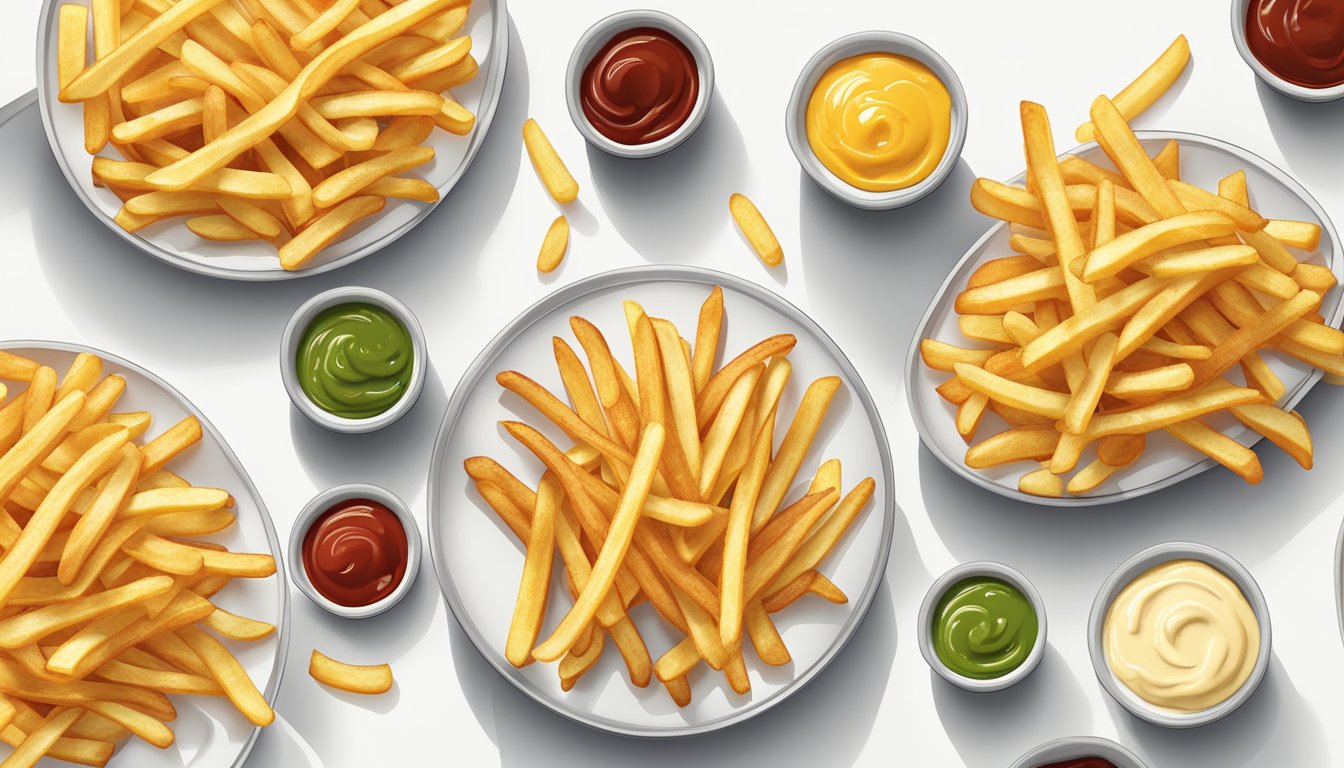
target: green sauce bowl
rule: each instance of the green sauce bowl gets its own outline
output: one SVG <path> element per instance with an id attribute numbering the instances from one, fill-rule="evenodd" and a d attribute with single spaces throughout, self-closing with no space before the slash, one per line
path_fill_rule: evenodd
<path id="1" fill-rule="evenodd" d="M 933 582 L 921 605 L 918 622 L 920 651 L 929 667 L 947 682 L 966 690 L 976 692 L 989 692 L 1005 689 L 1021 681 L 1035 669 L 1043 657 L 1047 638 L 1047 622 L 1043 599 L 1034 586 L 1018 571 L 1004 564 L 991 561 L 964 563 L 948 571 Z M 944 602 L 950 593 L 965 582 L 979 579 L 1001 582 L 1016 591 L 1030 606 L 1036 625 L 1034 641 L 1022 661 L 996 676 L 971 677 L 954 669 L 939 655 L 935 631 Z"/>
<path id="2" fill-rule="evenodd" d="M 369 433 L 387 427 L 401 418 L 413 407 L 422 390 L 428 366 L 427 350 L 423 330 L 417 319 L 405 305 L 386 293 L 370 288 L 348 286 L 329 290 L 311 298 L 296 310 L 285 327 L 280 350 L 281 375 L 287 394 L 296 408 L 313 422 L 332 431 L 349 434 Z M 335 414 L 329 402 L 325 407 L 311 396 L 305 386 L 305 372 L 300 370 L 300 357 L 311 326 L 342 306 L 361 306 L 373 309 L 387 325 L 394 321 L 409 339 L 409 361 L 396 374 L 396 394 L 382 398 L 385 407 L 371 408 L 366 412 L 352 411 L 358 417 Z M 371 381 L 370 386 L 387 387 L 387 381 Z M 357 376 L 379 374 L 367 371 L 351 371 Z"/>

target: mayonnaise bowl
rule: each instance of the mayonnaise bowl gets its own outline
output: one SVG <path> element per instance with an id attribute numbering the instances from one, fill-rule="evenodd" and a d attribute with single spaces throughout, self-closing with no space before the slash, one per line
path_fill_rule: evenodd
<path id="1" fill-rule="evenodd" d="M 959 79 L 950 65 L 928 45 L 908 35 L 886 31 L 866 31 L 845 36 L 826 45 L 806 63 L 796 82 L 787 108 L 785 126 L 788 141 L 801 167 L 825 191 L 845 203 L 865 210 L 887 210 L 911 204 L 931 193 L 948 177 L 959 159 L 967 135 L 968 119 L 967 99 Z M 869 189 L 848 181 L 829 168 L 812 144 L 808 130 L 808 111 L 814 92 L 834 66 L 851 58 L 870 54 L 894 56 L 912 60 L 933 75 L 946 90 L 950 114 L 945 147 L 937 164 L 922 179 L 896 189 Z"/>
<path id="2" fill-rule="evenodd" d="M 1191 728 L 1212 723 L 1235 711 L 1254 693 L 1268 669 L 1271 646 L 1270 616 L 1264 596 L 1248 570 L 1227 554 L 1206 545 L 1184 542 L 1169 542 L 1141 551 L 1121 564 L 1103 583 L 1093 603 L 1088 624 L 1088 646 L 1095 673 L 1106 692 L 1135 717 L 1168 728 Z M 1199 669 L 1205 679 L 1184 681 L 1179 689 L 1184 696 L 1198 696 L 1206 686 L 1213 692 L 1227 686 L 1227 680 L 1241 680 L 1240 684 L 1217 700 L 1196 708 L 1176 704 L 1165 706 L 1155 703 L 1120 678 L 1108 653 L 1107 634 L 1108 618 L 1131 585 L 1147 576 L 1137 604 L 1128 601 L 1121 609 L 1128 608 L 1124 632 L 1140 643 L 1148 633 L 1160 633 L 1152 642 L 1163 649 L 1155 655 L 1187 676 Z M 1211 669 L 1205 663 L 1218 658 L 1206 652 L 1199 660 L 1177 658 L 1176 654 L 1190 654 L 1203 635 L 1182 636 L 1182 632 L 1212 633 L 1212 627 L 1229 624 L 1218 630 L 1220 645 L 1227 644 L 1225 662 Z M 1200 573 L 1209 583 L 1192 588 L 1204 603 L 1182 597 L 1177 589 L 1192 589 L 1182 584 Z M 1171 591 L 1180 605 L 1162 611 L 1163 591 Z M 1137 673 L 1159 685 L 1160 670 L 1138 669 Z M 1141 611 L 1150 603 L 1158 607 L 1155 615 L 1145 616 Z M 1248 613 L 1253 619 L 1253 628 L 1238 622 Z M 1181 564 L 1195 566 L 1184 571 L 1169 571 Z M 1241 594 L 1227 594 L 1227 582 Z M 1152 581 L 1154 573 L 1168 581 Z M 1228 670 L 1222 664 L 1233 663 L 1236 669 Z M 1248 669 L 1243 675 L 1238 657 Z M 1255 653 L 1253 664 L 1248 654 Z"/>

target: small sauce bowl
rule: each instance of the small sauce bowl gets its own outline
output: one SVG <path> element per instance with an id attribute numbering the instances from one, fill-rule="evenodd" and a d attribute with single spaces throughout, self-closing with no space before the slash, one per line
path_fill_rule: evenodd
<path id="1" fill-rule="evenodd" d="M 929 667 L 946 681 L 965 690 L 975 692 L 990 692 L 1005 689 L 1021 681 L 1037 667 L 1043 657 L 1047 639 L 1047 621 L 1043 599 L 1034 586 L 1018 571 L 1004 564 L 992 561 L 979 561 L 960 565 L 948 571 L 934 581 L 921 604 L 918 616 L 918 640 L 921 653 Z M 933 626 L 938 605 L 951 588 L 963 580 L 976 577 L 984 577 L 999 580 L 1015 588 L 1025 596 L 1036 615 L 1038 628 L 1036 640 L 1026 659 L 1016 668 L 997 678 L 979 679 L 968 677 L 949 668 L 938 655 L 933 644 Z"/>
<path id="2" fill-rule="evenodd" d="M 284 330 L 280 347 L 280 365 L 283 384 L 290 399 L 296 408 L 313 422 L 327 429 L 344 434 L 364 434 L 382 429 L 396 422 L 412 408 L 422 392 L 428 366 L 427 347 L 423 329 L 414 314 L 402 303 L 388 294 L 371 288 L 348 286 L 332 289 L 316 295 L 298 308 L 290 318 Z M 298 348 L 308 327 L 319 314 L 328 308 L 349 303 L 367 303 L 385 310 L 403 325 L 411 338 L 413 359 L 410 383 L 398 401 L 382 413 L 365 418 L 346 418 L 326 411 L 311 400 L 301 386 L 297 367 Z"/>
<path id="3" fill-rule="evenodd" d="M 902 207 L 918 201 L 936 189 L 950 174 L 961 154 L 968 132 L 968 110 L 965 92 L 953 68 L 928 45 L 908 35 L 885 31 L 865 31 L 842 37 L 826 45 L 808 61 L 796 81 L 786 112 L 786 136 L 800 166 L 822 189 L 846 204 L 865 210 L 886 210 Z M 942 81 L 951 98 L 951 121 L 948 145 L 940 162 L 926 178 L 906 188 L 880 192 L 861 189 L 841 179 L 823 164 L 811 146 L 807 133 L 807 110 L 813 91 L 824 74 L 841 60 L 869 53 L 884 53 L 907 57 L 925 65 Z"/>
<path id="4" fill-rule="evenodd" d="M 1306 102 L 1325 102 L 1337 100 L 1344 96 L 1344 84 L 1323 88 L 1308 87 L 1291 82 L 1274 73 L 1261 62 L 1250 49 L 1246 29 L 1247 18 L 1251 3 L 1257 0 L 1232 0 L 1231 5 L 1231 29 L 1234 43 L 1240 55 L 1251 70 L 1264 82 L 1278 92 L 1295 99 Z"/>
<path id="5" fill-rule="evenodd" d="M 1254 693 L 1267 671 L 1271 653 L 1271 627 L 1268 607 L 1262 592 L 1249 571 L 1229 555 L 1212 547 L 1188 542 L 1168 542 L 1145 549 L 1126 560 L 1108 576 L 1099 589 L 1090 612 L 1087 633 L 1089 651 L 1094 671 L 1106 692 L 1134 716 L 1156 725 L 1175 729 L 1196 727 L 1212 723 L 1235 711 Z M 1258 656 L 1249 677 L 1233 694 L 1214 706 L 1195 712 L 1186 712 L 1156 706 L 1142 698 L 1123 683 L 1112 671 L 1105 654 L 1103 633 L 1106 618 L 1115 599 L 1134 580 L 1151 569 L 1173 560 L 1191 560 L 1205 563 L 1231 580 L 1249 603 L 1259 627 Z"/>
<path id="6" fill-rule="evenodd" d="M 695 132 L 707 115 L 714 91 L 714 67 L 708 47 L 690 27 L 671 15 L 655 10 L 642 9 L 620 12 L 599 20 L 580 37 L 569 60 L 566 76 L 566 101 L 573 124 L 589 143 L 615 156 L 630 158 L 649 158 L 668 152 L 679 145 Z M 695 61 L 699 84 L 696 101 L 686 120 L 670 134 L 654 141 L 642 144 L 624 144 L 602 134 L 589 120 L 583 110 L 580 94 L 586 68 L 599 51 L 615 36 L 628 30 L 646 27 L 662 30 L 677 38 L 690 52 Z"/>
<path id="7" fill-rule="evenodd" d="M 1012 763 L 1011 768 L 1038 768 L 1055 763 L 1091 757 L 1105 759 L 1119 768 L 1147 768 L 1146 764 L 1126 748 L 1110 740 L 1094 737 L 1071 737 L 1053 740 L 1038 746 Z"/>
<path id="8" fill-rule="evenodd" d="M 409 592 L 416 578 L 422 557 L 422 545 L 417 523 L 405 504 L 399 497 L 387 490 L 375 485 L 356 483 L 336 486 L 321 492 L 306 504 L 295 520 L 288 543 L 288 563 L 291 577 L 300 590 L 312 601 L 332 614 L 345 618 L 361 619 L 379 615 L 391 609 Z M 305 539 L 311 527 L 321 515 L 342 502 L 353 499 L 367 499 L 381 504 L 393 513 L 401 525 L 407 540 L 407 561 L 404 574 L 394 590 L 375 602 L 364 606 L 346 606 L 327 598 L 313 584 L 305 567 L 303 553 Z"/>

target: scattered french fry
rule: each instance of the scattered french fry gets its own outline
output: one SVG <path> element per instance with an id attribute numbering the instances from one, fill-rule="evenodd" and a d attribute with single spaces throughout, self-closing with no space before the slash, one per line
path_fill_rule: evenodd
<path id="1" fill-rule="evenodd" d="M 741 193 L 735 193 L 730 196 L 729 206 L 732 217 L 755 253 L 768 267 L 777 267 L 783 262 L 784 256 L 781 245 L 767 222 L 753 202 Z"/>

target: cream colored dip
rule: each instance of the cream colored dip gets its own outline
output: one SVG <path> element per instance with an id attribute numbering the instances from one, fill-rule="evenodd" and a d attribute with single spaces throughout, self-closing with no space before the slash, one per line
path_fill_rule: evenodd
<path id="1" fill-rule="evenodd" d="M 1226 700 L 1247 681 L 1255 665 L 1259 651 L 1260 627 L 1251 607 L 1237 585 L 1221 572 L 1202 561 L 1176 560 L 1154 567 L 1134 579 L 1111 603 L 1103 627 L 1103 649 L 1109 668 L 1123 684 L 1147 702 L 1159 707 L 1185 712 L 1203 711 Z"/>

